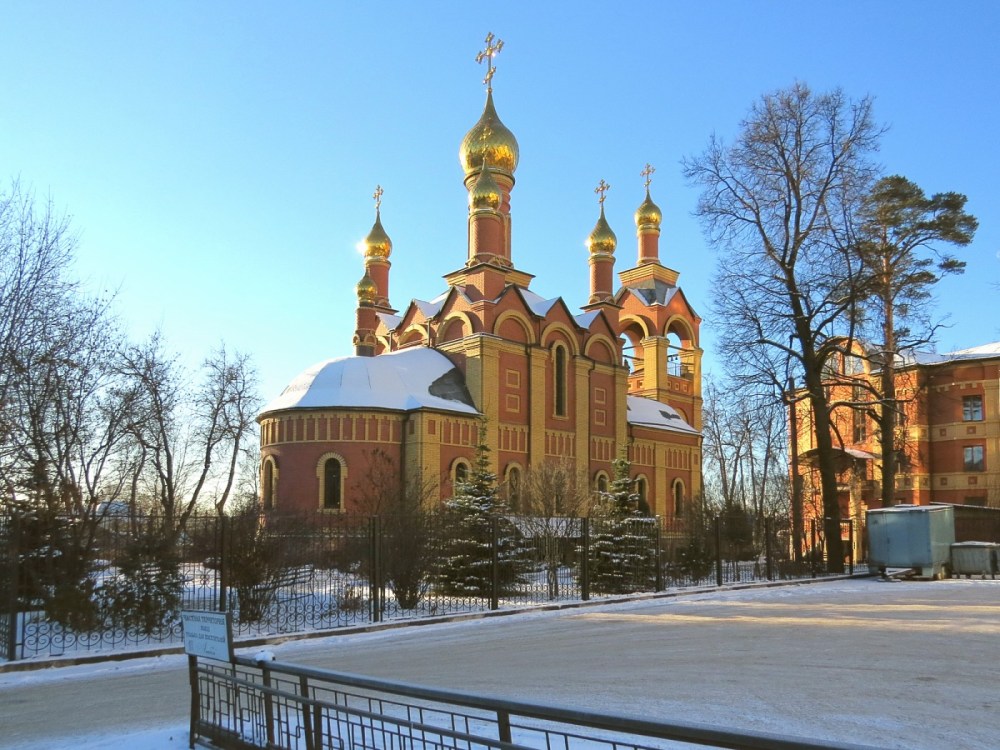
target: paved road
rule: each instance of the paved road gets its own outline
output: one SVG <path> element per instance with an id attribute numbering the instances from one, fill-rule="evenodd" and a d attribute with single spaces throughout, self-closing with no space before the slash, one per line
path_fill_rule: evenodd
<path id="1" fill-rule="evenodd" d="M 965 581 L 884 583 L 869 579 L 680 597 L 411 628 L 271 646 L 278 659 L 418 683 L 527 700 L 668 719 L 677 719 L 913 750 L 1000 748 L 1000 581 Z M 59 747 L 59 737 L 184 723 L 188 697 L 186 671 L 181 656 L 108 665 L 96 674 L 94 667 L 45 670 L 51 674 L 0 675 L 0 747 L 13 747 L 48 737 Z"/>

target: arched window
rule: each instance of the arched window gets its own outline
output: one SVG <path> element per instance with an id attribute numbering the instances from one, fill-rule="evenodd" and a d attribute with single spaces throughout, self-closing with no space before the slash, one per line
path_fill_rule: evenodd
<path id="1" fill-rule="evenodd" d="M 608 475 L 602 471 L 597 473 L 595 483 L 596 491 L 603 493 L 607 493 L 608 491 L 609 482 Z"/>
<path id="2" fill-rule="evenodd" d="M 637 506 L 640 512 L 647 514 L 650 512 L 647 496 L 647 481 L 645 477 L 638 477 L 634 482 L 635 492 L 638 496 Z"/>
<path id="3" fill-rule="evenodd" d="M 262 506 L 265 511 L 272 510 L 274 506 L 274 464 L 272 459 L 268 458 L 263 461 L 262 484 Z"/>
<path id="4" fill-rule="evenodd" d="M 684 486 L 682 481 L 678 479 L 675 481 L 673 489 L 674 515 L 678 517 L 682 516 L 684 511 Z"/>
<path id="5" fill-rule="evenodd" d="M 507 490 L 509 506 L 513 511 L 518 512 L 522 511 L 521 500 L 521 492 L 522 488 L 521 483 L 521 471 L 519 467 L 515 466 L 510 466 L 507 471 Z"/>
<path id="6" fill-rule="evenodd" d="M 453 489 L 457 490 L 459 485 L 468 481 L 470 468 L 468 462 L 462 459 L 458 459 L 453 465 L 452 474 Z"/>
<path id="7" fill-rule="evenodd" d="M 326 510 L 340 510 L 342 503 L 342 463 L 336 458 L 330 458 L 325 461 L 323 471 L 323 498 L 322 507 Z"/>
<path id="8" fill-rule="evenodd" d="M 553 347 L 554 367 L 554 404 L 556 416 L 567 416 L 567 353 L 564 346 L 557 344 Z"/>

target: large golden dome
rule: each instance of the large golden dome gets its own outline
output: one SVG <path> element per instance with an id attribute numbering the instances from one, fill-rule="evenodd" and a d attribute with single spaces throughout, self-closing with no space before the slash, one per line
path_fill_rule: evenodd
<path id="1" fill-rule="evenodd" d="M 645 229 L 655 229 L 659 230 L 662 219 L 662 213 L 660 209 L 651 199 L 648 187 L 647 186 L 645 199 L 636 211 L 634 216 L 636 225 L 640 230 Z"/>
<path id="2" fill-rule="evenodd" d="M 383 228 L 380 219 L 380 211 L 377 210 L 375 223 L 364 241 L 365 250 L 364 255 L 366 259 L 378 259 L 385 260 L 389 258 L 392 248 L 392 242 Z"/>
<path id="3" fill-rule="evenodd" d="M 517 166 L 519 155 L 518 144 L 513 134 L 501 121 L 496 112 L 491 89 L 488 93 L 486 104 L 479 120 L 468 132 L 463 139 L 460 149 L 459 158 L 466 177 L 480 170 L 485 161 L 492 169 L 512 176 Z"/>
<path id="4" fill-rule="evenodd" d="M 612 255 L 616 249 L 617 243 L 617 237 L 606 220 L 602 203 L 599 218 L 587 241 L 587 245 L 591 255 Z"/>

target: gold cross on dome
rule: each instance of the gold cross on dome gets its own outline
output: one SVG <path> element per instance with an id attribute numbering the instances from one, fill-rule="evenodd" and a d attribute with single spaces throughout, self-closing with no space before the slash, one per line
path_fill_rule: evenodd
<path id="1" fill-rule="evenodd" d="M 602 178 L 599 183 L 594 192 L 599 195 L 599 203 L 602 207 L 605 200 L 605 193 L 612 187 L 606 183 L 604 179 Z"/>
<path id="2" fill-rule="evenodd" d="M 372 197 L 375 201 L 376 211 L 379 212 L 381 203 L 381 198 L 384 192 L 380 185 L 377 185 Z"/>
<path id="3" fill-rule="evenodd" d="M 498 53 L 502 50 L 504 44 L 503 40 L 496 39 L 496 44 L 493 43 L 495 38 L 493 33 L 489 32 L 485 39 L 486 48 L 479 52 L 476 57 L 476 62 L 481 64 L 484 59 L 488 59 L 487 74 L 482 82 L 488 86 L 488 91 L 492 91 L 492 81 L 496 68 L 494 64 L 494 59 Z"/>
<path id="4" fill-rule="evenodd" d="M 648 190 L 651 183 L 651 175 L 657 170 L 648 163 L 646 163 L 645 167 L 640 174 L 646 179 L 644 184 L 647 190 Z"/>

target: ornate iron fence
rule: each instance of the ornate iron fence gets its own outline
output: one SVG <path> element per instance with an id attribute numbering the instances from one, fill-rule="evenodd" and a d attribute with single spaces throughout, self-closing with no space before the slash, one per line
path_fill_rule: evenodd
<path id="1" fill-rule="evenodd" d="M 480 529 L 478 539 L 465 539 L 447 514 L 424 513 L 364 518 L 345 514 L 279 515 L 250 512 L 229 517 L 191 516 L 181 531 L 163 532 L 164 525 L 155 517 L 116 516 L 104 518 L 84 535 L 73 519 L 56 519 L 52 528 L 17 534 L 12 525 L 0 526 L 0 608 L 0 657 L 10 659 L 181 644 L 180 609 L 231 611 L 237 639 L 340 628 L 385 620 L 425 617 L 726 583 L 817 575 L 816 561 L 791 559 L 785 521 L 738 514 L 664 524 L 653 518 L 575 518 L 497 517 Z"/>

